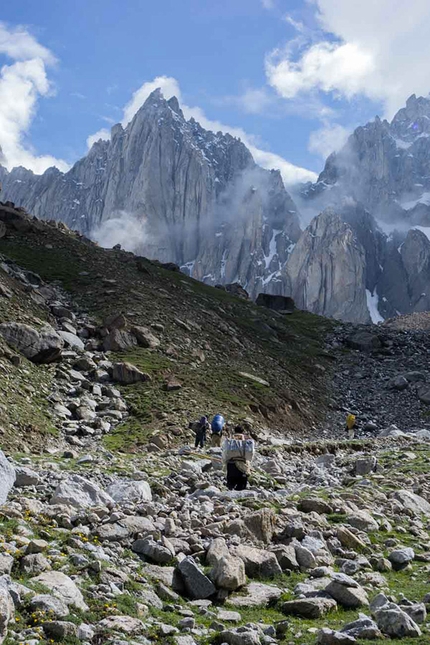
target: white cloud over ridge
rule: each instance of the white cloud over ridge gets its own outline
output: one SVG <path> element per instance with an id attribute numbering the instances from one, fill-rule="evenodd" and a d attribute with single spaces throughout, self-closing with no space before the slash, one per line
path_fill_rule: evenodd
<path id="1" fill-rule="evenodd" d="M 348 129 L 339 124 L 326 122 L 321 129 L 313 131 L 310 135 L 308 145 L 309 151 L 318 155 L 325 159 L 333 152 L 338 151 L 345 143 L 350 133 Z"/>
<path id="2" fill-rule="evenodd" d="M 414 0 L 393 3 L 393 0 L 363 0 L 359 2 L 332 0 L 311 0 L 315 7 L 316 17 L 322 29 L 318 39 L 313 38 L 304 43 L 302 37 L 297 48 L 290 46 L 283 50 L 275 50 L 266 60 L 266 71 L 268 82 L 284 98 L 293 99 L 300 94 L 319 92 L 350 99 L 356 96 L 363 96 L 374 101 L 382 102 L 386 116 L 390 118 L 404 103 L 407 97 L 413 93 L 427 95 L 430 89 L 430 68 L 424 63 L 430 57 L 430 5 L 427 0 Z"/>
<path id="3" fill-rule="evenodd" d="M 13 60 L 12 64 L 3 66 L 0 71 L 0 131 L 1 163 L 6 166 L 9 170 L 16 166 L 23 166 L 39 174 L 51 166 L 56 166 L 61 170 L 68 170 L 68 164 L 49 155 L 38 156 L 24 141 L 33 119 L 39 97 L 49 96 L 52 91 L 46 72 L 46 67 L 55 63 L 55 58 L 49 50 L 38 43 L 36 39 L 23 27 L 8 28 L 4 23 L 0 23 L 0 54 L 4 55 Z"/>
<path id="4" fill-rule="evenodd" d="M 182 101 L 180 87 L 178 82 L 174 77 L 160 76 L 151 81 L 145 83 L 137 90 L 133 94 L 131 99 L 124 108 L 121 122 L 123 126 L 127 125 L 154 89 L 160 88 L 166 100 L 176 95 L 186 119 L 194 118 L 204 128 L 215 132 L 220 131 L 230 134 L 241 139 L 249 149 L 257 164 L 267 169 L 279 169 L 285 183 L 289 185 L 301 182 L 316 180 L 317 174 L 312 171 L 294 165 L 278 155 L 260 148 L 255 137 L 247 133 L 241 128 L 228 126 L 218 121 L 208 119 L 201 108 L 197 106 L 193 107 L 188 106 Z M 107 129 L 103 129 L 87 138 L 87 143 L 89 147 L 99 139 L 110 139 L 110 133 Z"/>

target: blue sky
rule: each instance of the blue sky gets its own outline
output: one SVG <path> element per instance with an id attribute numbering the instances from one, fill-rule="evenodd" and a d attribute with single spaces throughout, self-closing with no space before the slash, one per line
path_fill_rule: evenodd
<path id="1" fill-rule="evenodd" d="M 172 78 L 180 88 L 182 102 L 203 114 L 203 125 L 213 120 L 245 132 L 255 149 L 273 152 L 294 165 L 319 173 L 325 154 L 340 145 L 352 128 L 377 114 L 391 116 L 412 92 L 427 94 L 430 88 L 430 73 L 419 64 L 408 70 L 409 54 L 419 54 L 422 61 L 430 52 L 429 38 L 430 11 L 425 0 L 410 0 L 406 11 L 405 3 L 394 0 L 362 0 L 359 7 L 344 7 L 355 2 L 332 0 L 74 0 L 74 4 L 53 0 L 20 0 L 2 5 L 3 32 L 0 36 L 0 61 L 3 66 L 0 82 L 0 144 L 7 153 L 9 166 L 16 161 L 40 171 L 49 164 L 43 154 L 72 163 L 86 153 L 88 136 L 124 118 L 124 108 L 141 85 L 161 76 Z M 2 114 L 2 93 L 12 97 L 8 112 Z M 13 115 L 15 96 L 18 107 Z M 402 58 L 397 50 L 402 46 Z"/>

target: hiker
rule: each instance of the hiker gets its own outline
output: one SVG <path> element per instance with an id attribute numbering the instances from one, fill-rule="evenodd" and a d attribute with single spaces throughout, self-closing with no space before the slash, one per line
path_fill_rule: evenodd
<path id="1" fill-rule="evenodd" d="M 225 425 L 225 421 L 224 417 L 220 414 L 216 414 L 213 418 L 211 424 L 211 447 L 221 447 L 221 440 L 223 432 Z"/>
<path id="2" fill-rule="evenodd" d="M 206 441 L 207 435 L 207 430 L 209 429 L 209 425 L 207 417 L 203 416 L 197 424 L 195 431 L 195 448 L 199 448 L 199 447 L 203 449 Z"/>
<path id="3" fill-rule="evenodd" d="M 357 426 L 356 421 L 356 417 L 354 414 L 350 413 L 347 415 L 346 422 L 346 430 L 348 434 L 348 439 L 354 439 L 355 433 L 354 431 Z"/>
<path id="4" fill-rule="evenodd" d="M 254 454 L 254 440 L 246 438 L 242 433 L 236 433 L 236 429 L 241 429 L 239 426 L 235 428 L 235 433 L 232 439 L 227 438 L 224 442 L 223 447 L 223 462 L 227 471 L 227 486 L 229 490 L 236 490 L 241 491 L 247 489 L 248 479 L 251 472 L 251 464 Z"/>

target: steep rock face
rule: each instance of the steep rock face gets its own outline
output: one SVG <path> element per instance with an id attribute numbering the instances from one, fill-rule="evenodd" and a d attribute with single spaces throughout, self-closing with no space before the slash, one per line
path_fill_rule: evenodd
<path id="1" fill-rule="evenodd" d="M 279 292 L 283 289 L 281 269 L 288 256 L 288 249 L 298 238 L 300 232 L 296 207 L 284 187 L 279 172 L 264 170 L 256 166 L 249 151 L 241 141 L 227 134 L 205 131 L 195 120 L 186 121 L 175 97 L 166 102 L 158 89 L 150 96 L 125 129 L 119 124 L 112 128 L 110 141 L 100 141 L 94 144 L 87 156 L 78 161 L 66 175 L 52 168 L 39 177 L 22 168 L 0 172 L 4 196 L 40 218 L 61 220 L 71 227 L 91 236 L 114 243 L 118 240 L 110 233 L 132 223 L 130 235 L 135 241 L 133 250 L 154 259 L 175 262 L 190 274 L 211 284 L 238 281 L 253 295 L 260 290 Z"/>
<path id="2" fill-rule="evenodd" d="M 398 112 L 390 123 L 377 117 L 374 121 L 356 129 L 340 151 L 329 156 L 316 184 L 307 186 L 303 192 L 306 199 L 319 200 L 319 206 L 339 203 L 339 199 L 349 196 L 362 203 L 375 217 L 388 222 L 400 221 L 412 224 L 430 225 L 430 99 L 412 95 L 408 100 L 405 107 Z"/>
<path id="3" fill-rule="evenodd" d="M 365 251 L 351 229 L 336 212 L 328 209 L 315 218 L 303 233 L 290 256 L 286 266 L 287 281 L 298 307 L 306 309 L 315 313 L 351 322 L 370 322 L 366 301 L 365 284 L 366 264 Z"/>

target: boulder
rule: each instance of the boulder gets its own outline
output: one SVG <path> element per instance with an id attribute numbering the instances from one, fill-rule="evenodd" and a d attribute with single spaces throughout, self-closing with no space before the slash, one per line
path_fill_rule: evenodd
<path id="1" fill-rule="evenodd" d="M 284 591 L 276 586 L 257 582 L 252 582 L 242 589 L 240 595 L 232 595 L 229 599 L 229 604 L 238 607 L 264 607 L 278 601 Z"/>
<path id="2" fill-rule="evenodd" d="M 8 575 L 11 573 L 14 562 L 14 557 L 9 554 L 5 553 L 0 555 L 0 575 Z"/>
<path id="3" fill-rule="evenodd" d="M 131 364 L 126 362 L 118 362 L 113 365 L 112 372 L 112 379 L 117 382 L 124 385 L 137 383 L 142 382 L 150 381 L 151 379 L 149 375 L 140 371 L 138 368 Z"/>
<path id="4" fill-rule="evenodd" d="M 377 465 L 377 460 L 375 456 L 368 456 L 370 457 L 365 457 L 357 459 L 354 464 L 354 471 L 356 475 L 364 476 L 369 474 L 375 470 Z"/>
<path id="5" fill-rule="evenodd" d="M 366 544 L 358 537 L 347 528 L 343 526 L 339 526 L 337 530 L 337 537 L 341 544 L 346 548 L 351 549 L 355 551 L 366 550 Z"/>
<path id="6" fill-rule="evenodd" d="M 304 570 L 309 569 L 314 569 L 317 565 L 317 561 L 315 555 L 307 548 L 303 546 L 299 543 L 295 543 L 294 545 L 296 557 L 299 567 Z"/>
<path id="7" fill-rule="evenodd" d="M 76 635 L 77 631 L 77 627 L 74 623 L 67 621 L 63 621 L 55 620 L 53 621 L 44 621 L 42 627 L 47 639 L 63 642 L 69 638 L 73 639 Z"/>
<path id="8" fill-rule="evenodd" d="M 16 466 L 15 469 L 16 476 L 15 483 L 15 487 L 22 487 L 36 485 L 39 483 L 40 479 L 38 473 L 29 468 L 22 466 Z"/>
<path id="9" fill-rule="evenodd" d="M 154 563 L 159 564 L 167 564 L 173 560 L 175 553 L 173 552 L 167 547 L 157 542 L 153 538 L 137 539 L 132 545 L 132 549 L 134 552 L 144 556 Z"/>
<path id="10" fill-rule="evenodd" d="M 0 504 L 4 504 L 6 501 L 9 493 L 12 489 L 14 485 L 16 478 L 16 473 L 14 468 L 10 462 L 7 459 L 3 452 L 0 449 Z"/>
<path id="11" fill-rule="evenodd" d="M 355 638 L 347 634 L 327 628 L 322 628 L 318 633 L 317 641 L 317 645 L 345 645 L 357 643 Z"/>
<path id="12" fill-rule="evenodd" d="M 121 481 L 117 481 L 109 486 L 106 491 L 111 498 L 116 502 L 123 503 L 135 503 L 153 500 L 150 486 L 146 480 L 123 480 Z"/>
<path id="13" fill-rule="evenodd" d="M 186 557 L 178 564 L 177 568 L 183 580 L 186 591 L 190 598 L 195 599 L 203 599 L 208 598 L 216 593 L 216 589 L 211 581 L 199 568 L 192 557 Z"/>
<path id="14" fill-rule="evenodd" d="M 430 503 L 422 497 L 408 490 L 399 490 L 394 493 L 393 498 L 400 502 L 404 509 L 416 515 L 425 515 L 430 516 Z"/>
<path id="15" fill-rule="evenodd" d="M 34 576 L 51 569 L 51 565 L 47 559 L 43 554 L 39 553 L 32 554 L 26 555 L 21 559 L 20 565 L 21 569 L 25 574 Z"/>
<path id="16" fill-rule="evenodd" d="M 364 615 L 365 614 L 360 614 L 358 619 L 345 625 L 341 630 L 341 632 L 358 639 L 373 640 L 381 638 L 383 637 L 376 623 L 371 618 Z"/>
<path id="17" fill-rule="evenodd" d="M 286 313 L 292 313 L 295 308 L 294 299 L 288 296 L 276 295 L 265 293 L 260 293 L 257 297 L 256 302 L 257 306 L 262 306 L 275 311 Z"/>
<path id="18" fill-rule="evenodd" d="M 118 523 L 106 523 L 98 527 L 95 532 L 102 541 L 115 542 L 121 542 L 129 537 L 129 530 L 124 526 Z"/>
<path id="19" fill-rule="evenodd" d="M 50 501 L 51 505 L 57 504 L 72 506 L 78 508 L 89 508 L 93 506 L 113 506 L 115 501 L 96 484 L 78 475 L 72 475 L 60 483 L 55 490 L 53 496 Z"/>
<path id="20" fill-rule="evenodd" d="M 8 344 L 34 363 L 49 363 L 57 361 L 61 358 L 61 353 L 64 343 L 62 338 L 48 325 L 43 328 L 39 331 L 26 324 L 10 322 L 0 324 L 0 334 Z"/>
<path id="21" fill-rule="evenodd" d="M 225 539 L 220 537 L 213 540 L 210 545 L 206 555 L 206 563 L 209 565 L 214 565 L 218 562 L 224 557 L 230 555 Z"/>
<path id="22" fill-rule="evenodd" d="M 97 626 L 100 630 L 109 632 L 114 631 L 120 631 L 129 634 L 135 634 L 143 631 L 144 625 L 140 619 L 130 616 L 125 615 L 121 616 L 108 616 L 97 623 Z"/>
<path id="23" fill-rule="evenodd" d="M 346 343 L 350 348 L 362 351 L 371 351 L 380 349 L 382 346 L 381 342 L 379 338 L 376 334 L 365 331 L 360 331 L 354 333 L 347 338 Z"/>
<path id="24" fill-rule="evenodd" d="M 131 330 L 136 339 L 139 346 L 146 348 L 154 349 L 160 346 L 160 342 L 158 338 L 153 334 L 149 328 L 142 326 L 134 326 Z"/>
<path id="25" fill-rule="evenodd" d="M 308 619 L 316 619 L 320 618 L 329 612 L 335 609 L 337 605 L 335 600 L 331 598 L 319 597 L 315 597 L 313 598 L 299 599 L 288 601 L 282 604 L 281 610 L 284 614 L 297 616 Z"/>
<path id="26" fill-rule="evenodd" d="M 225 630 L 221 632 L 219 636 L 220 642 L 224 643 L 228 645 L 261 645 L 260 637 L 259 632 L 248 627 L 244 627 L 239 630 Z"/>
<path id="27" fill-rule="evenodd" d="M 329 514 L 333 512 L 333 508 L 329 503 L 322 499 L 318 498 L 303 498 L 298 504 L 298 510 L 302 512 L 307 513 L 315 512 L 319 514 Z"/>
<path id="28" fill-rule="evenodd" d="M 398 571 L 405 568 L 408 564 L 414 560 L 415 556 L 414 550 L 409 547 L 405 547 L 407 548 L 397 549 L 391 552 L 388 556 L 388 558 L 392 565 L 394 570 Z"/>
<path id="29" fill-rule="evenodd" d="M 360 530 L 365 532 L 374 531 L 378 531 L 378 524 L 369 512 L 364 510 L 359 510 L 347 516 L 347 520 L 348 524 Z"/>
<path id="30" fill-rule="evenodd" d="M 35 582 L 45 586 L 53 595 L 61 600 L 68 606 L 73 606 L 84 611 L 88 611 L 88 608 L 79 589 L 70 577 L 59 571 L 48 571 L 50 572 L 45 572 L 36 577 L 31 579 L 31 582 Z"/>
<path id="31" fill-rule="evenodd" d="M 272 548 L 271 550 L 275 555 L 282 570 L 299 570 L 299 565 L 296 556 L 296 552 L 293 545 L 287 545 L 281 544 Z"/>
<path id="32" fill-rule="evenodd" d="M 215 563 L 210 574 L 210 577 L 218 589 L 219 588 L 234 591 L 245 585 L 246 581 L 245 568 L 243 561 L 240 558 L 229 555 L 225 555 Z"/>
<path id="33" fill-rule="evenodd" d="M 325 589 L 325 592 L 331 596 L 339 604 L 346 608 L 351 608 L 351 609 L 369 605 L 369 602 L 366 591 L 352 578 L 342 573 L 332 575 L 332 580 Z"/>
<path id="34" fill-rule="evenodd" d="M 75 349 L 83 351 L 85 348 L 83 341 L 75 334 L 69 331 L 59 330 L 58 335 L 62 338 L 66 345 L 67 345 L 73 349 Z"/>
<path id="35" fill-rule="evenodd" d="M 250 577 L 265 578 L 273 578 L 278 575 L 282 574 L 282 570 L 274 553 L 268 551 L 255 548 L 244 545 L 240 545 L 230 550 L 232 554 L 240 558 L 244 562 L 246 575 Z"/>
<path id="36" fill-rule="evenodd" d="M 14 603 L 10 594 L 8 588 L 6 581 L 2 578 L 0 580 L 0 642 L 1 644 L 6 637 L 8 628 L 8 624 L 13 620 L 15 610 Z"/>
<path id="37" fill-rule="evenodd" d="M 124 329 L 112 329 L 107 336 L 103 339 L 103 351 L 111 351 L 115 352 L 122 351 L 129 349 L 137 345 L 137 341 L 135 337 Z"/>
<path id="38" fill-rule="evenodd" d="M 267 544 L 271 542 L 273 536 L 275 524 L 275 515 L 272 509 L 265 508 L 245 516 L 244 521 L 246 527 L 253 537 L 254 539 Z"/>
<path id="39" fill-rule="evenodd" d="M 421 631 L 418 625 L 412 620 L 409 615 L 393 603 L 387 603 L 377 610 L 374 615 L 378 626 L 382 633 L 388 636 L 395 638 L 417 637 L 421 635 Z"/>
<path id="40" fill-rule="evenodd" d="M 66 603 L 63 602 L 60 598 L 47 594 L 39 594 L 32 597 L 29 602 L 29 608 L 31 612 L 39 611 L 48 613 L 57 618 L 63 618 L 69 614 L 69 609 Z"/>

